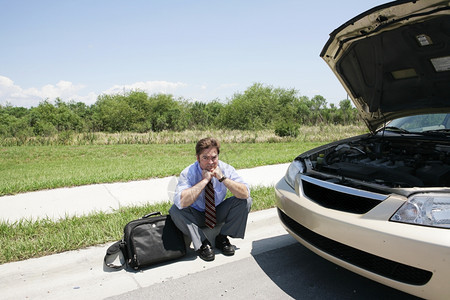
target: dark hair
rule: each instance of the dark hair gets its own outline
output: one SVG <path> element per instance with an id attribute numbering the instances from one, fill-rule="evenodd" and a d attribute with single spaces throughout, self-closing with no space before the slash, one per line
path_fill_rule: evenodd
<path id="1" fill-rule="evenodd" d="M 196 155 L 199 156 L 204 150 L 209 148 L 212 147 L 216 147 L 218 155 L 220 152 L 220 142 L 217 140 L 213 138 L 204 138 L 200 140 L 199 140 L 196 145 Z"/>

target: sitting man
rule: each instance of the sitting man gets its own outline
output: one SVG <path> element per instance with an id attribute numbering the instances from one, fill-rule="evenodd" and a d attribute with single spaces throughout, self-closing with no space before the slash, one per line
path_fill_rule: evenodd
<path id="1" fill-rule="evenodd" d="M 234 246 L 230 244 L 227 236 L 235 238 L 244 238 L 248 215 L 252 203 L 249 187 L 237 173 L 233 167 L 219 160 L 220 144 L 215 138 L 205 138 L 197 142 L 196 149 L 196 162 L 189 166 L 181 172 L 174 196 L 174 203 L 169 212 L 176 226 L 186 235 L 191 237 L 194 249 L 204 261 L 214 261 L 215 255 L 210 243 L 201 228 L 206 226 L 212 228 L 217 224 L 223 223 L 220 232 L 215 239 L 215 246 L 228 256 L 234 255 Z M 227 188 L 234 196 L 225 199 Z"/>

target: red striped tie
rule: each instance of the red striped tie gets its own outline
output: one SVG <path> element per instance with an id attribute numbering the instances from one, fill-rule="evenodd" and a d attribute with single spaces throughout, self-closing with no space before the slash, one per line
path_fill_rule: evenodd
<path id="1" fill-rule="evenodd" d="M 214 195 L 214 191 L 212 181 L 209 181 L 205 189 L 205 223 L 209 228 L 213 228 L 216 224 L 215 204 Z"/>

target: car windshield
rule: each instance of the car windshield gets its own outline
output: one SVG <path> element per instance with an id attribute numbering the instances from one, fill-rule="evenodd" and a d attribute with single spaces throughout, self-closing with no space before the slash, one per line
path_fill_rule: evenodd
<path id="1" fill-rule="evenodd" d="M 412 133 L 417 133 L 446 132 L 450 132 L 450 114 L 426 114 L 422 115 L 418 115 L 405 117 L 394 120 L 387 124 L 385 130 L 395 131 L 405 133 L 407 132 Z"/>

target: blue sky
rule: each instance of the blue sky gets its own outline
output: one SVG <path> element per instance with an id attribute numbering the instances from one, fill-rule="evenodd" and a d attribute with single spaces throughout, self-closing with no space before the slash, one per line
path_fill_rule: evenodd
<path id="1" fill-rule="evenodd" d="M 302 0 L 244 1 L 217 1 L 129 0 L 125 1 L 107 0 L 0 0 L 0 104 L 27 107 L 36 106 L 45 99 L 53 101 L 58 97 L 67 102 L 71 100 L 94 104 L 98 95 L 120 93 L 133 89 L 139 89 L 150 93 L 169 93 L 187 100 L 208 102 L 217 99 L 225 102 L 236 93 L 241 93 L 256 82 L 276 88 L 294 88 L 303 96 L 323 95 L 329 103 L 338 104 L 347 94 L 319 54 L 328 38 L 330 32 L 349 19 L 375 6 L 388 2 L 368 0 L 320 1 Z"/>

